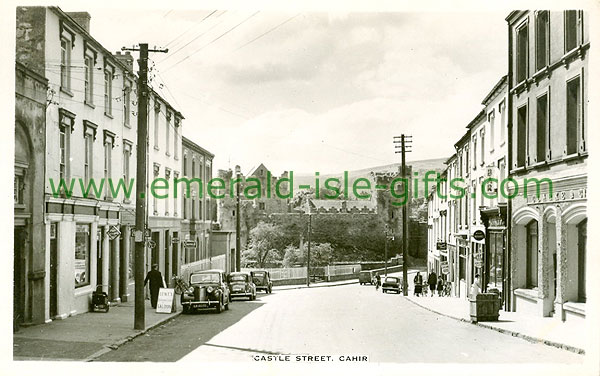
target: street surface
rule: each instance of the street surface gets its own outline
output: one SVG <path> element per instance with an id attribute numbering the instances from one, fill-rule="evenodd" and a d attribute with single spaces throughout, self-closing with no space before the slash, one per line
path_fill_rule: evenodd
<path id="1" fill-rule="evenodd" d="M 250 361 L 275 362 L 288 353 L 293 360 L 297 355 L 315 356 L 319 357 L 304 360 L 317 361 L 339 360 L 340 356 L 356 357 L 363 362 L 366 356 L 369 362 L 477 362 L 513 363 L 526 362 L 578 363 L 583 361 L 583 356 L 541 344 L 536 344 L 487 329 L 441 316 L 423 309 L 395 294 L 383 294 L 372 286 L 354 285 L 275 291 L 270 295 L 260 294 L 255 302 L 233 300 L 229 310 L 219 314 L 209 311 L 179 316 L 173 320 L 100 357 L 96 361 L 191 361 L 195 362 L 216 361 Z"/>

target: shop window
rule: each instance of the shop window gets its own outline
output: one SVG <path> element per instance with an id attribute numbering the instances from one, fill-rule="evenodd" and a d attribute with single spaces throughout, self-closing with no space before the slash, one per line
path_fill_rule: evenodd
<path id="1" fill-rule="evenodd" d="M 75 287 L 79 287 L 89 285 L 90 277 L 89 266 L 90 268 L 90 236 L 91 232 L 89 224 L 77 224 L 76 227 L 75 250 L 75 258 L 74 262 L 75 276 Z"/>
<path id="2" fill-rule="evenodd" d="M 526 226 L 527 235 L 526 250 L 526 288 L 532 288 L 537 287 L 538 283 L 538 225 L 537 221 L 533 220 Z"/>

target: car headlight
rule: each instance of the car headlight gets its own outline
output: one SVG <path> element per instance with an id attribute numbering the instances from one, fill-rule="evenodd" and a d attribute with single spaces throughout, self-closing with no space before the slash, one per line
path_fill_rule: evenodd
<path id="1" fill-rule="evenodd" d="M 214 289 L 213 288 L 212 286 L 208 286 L 207 288 L 207 292 L 210 293 L 212 293 Z"/>
<path id="2" fill-rule="evenodd" d="M 194 292 L 194 288 L 193 287 L 189 287 L 186 292 L 189 294 L 192 294 Z"/>

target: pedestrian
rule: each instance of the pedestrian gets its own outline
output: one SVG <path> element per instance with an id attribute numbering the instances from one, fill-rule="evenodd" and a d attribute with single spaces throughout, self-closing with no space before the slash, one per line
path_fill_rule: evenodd
<path id="1" fill-rule="evenodd" d="M 471 298 L 475 299 L 477 295 L 481 292 L 481 288 L 480 275 L 478 274 L 475 275 L 475 280 L 472 285 L 471 287 L 471 291 L 470 292 Z"/>
<path id="2" fill-rule="evenodd" d="M 378 272 L 377 272 L 375 276 L 375 285 L 377 291 L 378 289 L 381 284 L 381 278 Z"/>
<path id="3" fill-rule="evenodd" d="M 156 308 L 158 299 L 159 291 L 160 288 L 165 288 L 162 275 L 158 269 L 158 264 L 152 265 L 152 270 L 148 272 L 145 278 L 144 283 L 144 287 L 149 282 L 150 291 L 151 299 L 151 304 L 152 308 Z"/>
<path id="4" fill-rule="evenodd" d="M 437 288 L 438 296 L 442 296 L 444 290 L 444 286 L 445 284 L 443 279 L 440 275 L 440 279 L 439 277 L 437 283 Z"/>
<path id="5" fill-rule="evenodd" d="M 419 271 L 417 273 L 413 281 L 414 283 L 414 295 L 417 296 L 421 296 L 422 292 L 423 277 L 422 276 Z"/>
<path id="6" fill-rule="evenodd" d="M 436 273 L 432 271 L 429 275 L 428 278 L 428 284 L 430 289 L 431 295 L 432 296 L 434 296 L 435 291 L 437 282 L 437 278 Z"/>

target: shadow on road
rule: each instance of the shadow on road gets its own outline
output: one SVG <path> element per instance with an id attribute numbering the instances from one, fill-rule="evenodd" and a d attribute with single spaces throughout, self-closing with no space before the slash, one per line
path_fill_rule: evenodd
<path id="1" fill-rule="evenodd" d="M 258 301 L 233 301 L 230 305 L 230 309 L 219 314 L 207 310 L 192 314 L 183 314 L 124 345 L 117 349 L 106 353 L 93 361 L 165 362 L 177 361 L 197 348 L 203 345 L 216 335 L 237 323 L 245 316 L 265 304 Z"/>

